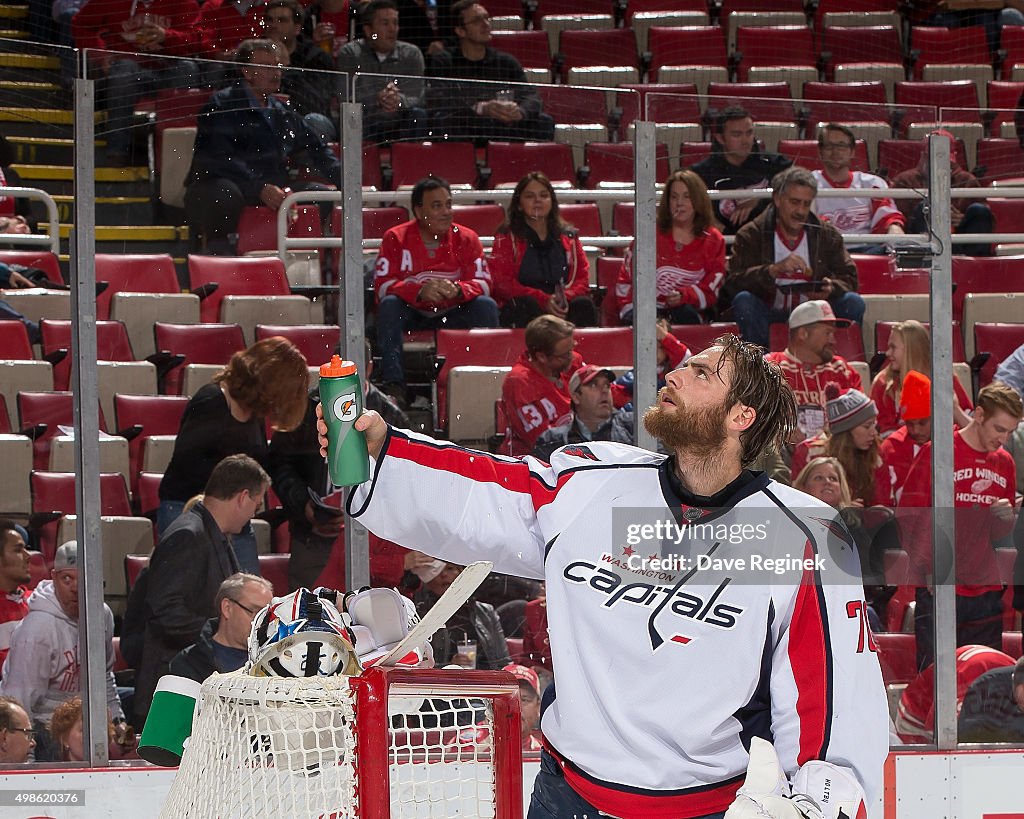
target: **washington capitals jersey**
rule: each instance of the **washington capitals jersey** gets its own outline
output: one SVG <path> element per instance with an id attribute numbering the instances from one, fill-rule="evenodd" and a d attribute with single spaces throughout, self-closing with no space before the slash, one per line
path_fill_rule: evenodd
<path id="1" fill-rule="evenodd" d="M 349 499 L 349 512 L 379 536 L 457 563 L 491 559 L 495 571 L 546 580 L 549 633 L 557 693 L 541 720 L 544 740 L 572 787 L 599 810 L 624 818 L 693 817 L 726 810 L 744 779 L 751 737 L 773 740 L 788 776 L 813 759 L 849 769 L 865 789 L 870 804 L 879 795 L 887 750 L 887 706 L 876 650 L 868 627 L 856 549 L 832 508 L 756 472 L 715 508 L 685 505 L 675 487 L 671 459 L 625 445 L 595 442 L 558 449 L 547 464 L 529 457 L 519 460 L 472 451 L 402 430 L 391 430 L 371 476 Z"/>

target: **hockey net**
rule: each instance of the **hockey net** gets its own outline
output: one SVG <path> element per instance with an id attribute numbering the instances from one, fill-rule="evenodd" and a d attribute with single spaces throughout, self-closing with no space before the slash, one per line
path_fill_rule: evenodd
<path id="1" fill-rule="evenodd" d="M 361 677 L 258 678 L 236 673 L 212 676 L 203 685 L 191 736 L 161 815 L 165 817 L 306 817 L 310 819 L 476 817 L 483 819 L 517 819 L 523 815 L 518 686 L 505 672 L 383 669 L 370 668 Z"/>

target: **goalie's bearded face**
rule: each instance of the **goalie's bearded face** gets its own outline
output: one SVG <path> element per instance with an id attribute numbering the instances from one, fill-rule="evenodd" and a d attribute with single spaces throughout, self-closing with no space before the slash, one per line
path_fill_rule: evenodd
<path id="1" fill-rule="evenodd" d="M 665 388 L 660 389 L 656 405 L 647 410 L 643 419 L 646 430 L 671 450 L 685 449 L 691 456 L 709 456 L 722 448 L 727 440 L 727 420 L 729 408 L 726 404 L 731 369 L 727 364 L 719 369 L 720 348 L 711 348 L 692 357 L 688 362 L 667 375 Z"/>

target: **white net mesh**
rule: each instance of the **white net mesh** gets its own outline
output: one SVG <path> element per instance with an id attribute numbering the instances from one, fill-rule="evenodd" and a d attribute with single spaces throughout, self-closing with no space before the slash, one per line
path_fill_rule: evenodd
<path id="1" fill-rule="evenodd" d="M 423 819 L 458 817 L 499 818 L 493 697 L 502 693 L 493 686 L 453 685 L 378 685 L 380 698 L 387 697 L 387 709 L 366 707 L 360 715 L 358 685 L 368 690 L 367 681 L 338 677 L 300 679 L 252 677 L 237 673 L 211 676 L 203 685 L 192 734 L 161 817 L 308 817 L 312 819 L 342 819 L 348 817 Z"/>

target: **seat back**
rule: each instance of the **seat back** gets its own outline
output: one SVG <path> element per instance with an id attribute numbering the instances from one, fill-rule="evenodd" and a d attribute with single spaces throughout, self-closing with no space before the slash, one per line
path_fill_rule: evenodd
<path id="1" fill-rule="evenodd" d="M 114 399 L 115 416 L 118 432 L 129 439 L 130 470 L 133 496 L 138 493 L 138 474 L 142 470 L 146 439 L 154 435 L 167 436 L 176 435 L 179 430 L 182 416 L 188 401 L 188 397 L 175 395 L 141 395 L 115 394 Z"/>
<path id="2" fill-rule="evenodd" d="M 752 66 L 815 66 L 816 54 L 811 30 L 805 25 L 780 25 L 767 27 L 753 26 L 742 26 L 737 29 L 737 50 L 742 55 L 740 77 L 742 82 L 746 80 L 745 70 Z"/>
<path id="3" fill-rule="evenodd" d="M 878 122 L 889 123 L 889 114 L 885 86 L 877 81 L 843 83 L 827 82 L 808 82 L 804 84 L 803 91 L 804 103 L 808 113 L 808 122 L 811 128 L 822 122 L 852 123 L 867 122 Z"/>
<path id="4" fill-rule="evenodd" d="M 633 366 L 633 332 L 631 327 L 602 327 L 600 328 L 577 328 L 574 334 L 576 349 L 586 363 L 606 367 Z"/>
<path id="5" fill-rule="evenodd" d="M 296 346 L 306 359 L 309 366 L 314 367 L 330 362 L 332 356 L 338 348 L 341 338 L 340 327 L 336 325 L 310 325 L 298 326 L 261 324 L 255 327 L 255 341 L 277 336 L 285 337 Z"/>
<path id="6" fill-rule="evenodd" d="M 57 255 L 50 251 L 40 250 L 0 250 L 0 262 L 10 265 L 17 264 L 41 270 L 45 273 L 48 281 L 63 285 L 64 281 Z"/>
<path id="7" fill-rule="evenodd" d="M 436 379 L 438 423 L 440 428 L 446 429 L 448 424 L 447 413 L 448 409 L 447 390 L 448 374 L 453 367 L 464 366 L 511 367 L 518 359 L 525 348 L 524 329 L 495 329 L 443 330 L 437 331 L 436 356 L 446 358 Z"/>
<path id="8" fill-rule="evenodd" d="M 237 244 L 237 254 L 242 255 L 259 252 L 279 250 L 277 231 L 278 210 L 263 206 L 247 206 L 243 210 L 237 226 L 238 239 Z M 314 205 L 301 205 L 291 209 L 287 230 L 287 237 L 304 238 L 319 238 L 323 235 L 318 208 Z"/>
<path id="9" fill-rule="evenodd" d="M 790 158 L 795 165 L 799 165 L 810 170 L 823 170 L 823 167 L 816 139 L 796 140 L 783 139 L 778 142 L 778 153 Z M 862 140 L 858 139 L 855 143 L 855 148 L 852 160 L 852 170 L 859 171 L 869 171 L 870 167 L 868 159 L 867 144 Z"/>
<path id="10" fill-rule="evenodd" d="M 218 287 L 202 299 L 200 305 L 202 323 L 217 323 L 220 319 L 220 307 L 225 295 L 253 295 L 266 296 L 289 295 L 290 290 L 283 261 L 277 257 L 219 257 L 190 254 L 188 260 L 190 285 L 193 290 L 215 282 Z"/>
<path id="11" fill-rule="evenodd" d="M 979 386 L 984 387 L 992 381 L 999 363 L 1024 343 L 1024 324 L 978 322 L 973 325 L 974 350 L 978 353 L 989 353 L 988 359 L 981 369 L 979 376 Z"/>
<path id="12" fill-rule="evenodd" d="M 1024 313 L 1024 293 L 974 293 L 966 295 L 963 308 L 964 334 L 967 346 L 966 353 L 969 361 L 975 354 L 975 337 L 974 326 L 980 323 L 1016 323 Z"/>
<path id="13" fill-rule="evenodd" d="M 21 320 L 0 320 L 0 359 L 30 361 L 35 358 L 26 327 Z"/>
<path id="14" fill-rule="evenodd" d="M 830 55 L 826 64 L 826 79 L 830 82 L 835 81 L 835 67 L 847 64 L 863 63 L 903 65 L 903 50 L 900 35 L 894 26 L 860 26 L 853 28 L 838 26 L 825 26 L 822 53 Z"/>
<path id="15" fill-rule="evenodd" d="M 518 143 L 491 141 L 487 147 L 487 160 L 492 172 L 490 183 L 493 186 L 516 184 L 526 173 L 537 170 L 543 171 L 553 183 L 575 182 L 575 172 L 571 147 L 567 144 L 539 142 Z"/>
<path id="16" fill-rule="evenodd" d="M 919 161 L 924 148 L 922 140 L 883 139 L 878 142 L 878 169 L 881 174 L 891 179 L 901 172 L 916 167 Z M 966 151 L 962 140 L 957 139 L 954 146 L 954 150 L 958 163 L 966 168 Z"/>
<path id="17" fill-rule="evenodd" d="M 632 31 L 628 29 L 611 29 L 607 30 L 562 30 L 559 40 L 559 53 L 563 56 L 562 73 L 563 82 L 567 81 L 569 69 L 576 67 L 606 65 L 637 67 L 639 63 L 636 41 Z"/>
<path id="18" fill-rule="evenodd" d="M 124 557 L 124 569 L 126 586 L 128 593 L 130 593 L 143 569 L 148 568 L 151 556 L 150 554 L 126 554 Z"/>
<path id="19" fill-rule="evenodd" d="M 979 181 L 985 186 L 997 180 L 1024 176 L 1024 150 L 1017 139 L 980 139 L 977 145 L 977 161 Z M 998 232 L 1004 232 L 1000 225 Z"/>
<path id="20" fill-rule="evenodd" d="M 371 208 L 364 207 L 362 211 L 363 239 L 380 239 L 388 229 L 399 225 L 409 220 L 409 213 L 404 207 L 393 206 L 389 207 Z M 332 222 L 334 235 L 341 235 L 342 210 L 339 206 L 332 211 Z"/>
<path id="21" fill-rule="evenodd" d="M 26 429 L 42 426 L 46 429 L 33 441 L 34 467 L 43 471 L 49 467 L 50 452 L 52 439 L 60 434 L 59 426 L 71 427 L 74 423 L 73 412 L 73 394 L 69 392 L 39 392 L 23 391 L 18 393 L 17 399 L 20 429 Z M 106 426 L 102 410 L 99 409 L 99 426 L 101 431 L 106 431 Z"/>
<path id="22" fill-rule="evenodd" d="M 147 472 L 140 472 L 138 478 L 138 495 L 136 499 L 136 504 L 141 514 L 154 520 L 160 505 L 159 488 L 163 475 L 159 473 Z"/>
<path id="23" fill-rule="evenodd" d="M 109 320 L 110 301 L 113 295 L 118 292 L 177 293 L 181 290 L 173 260 L 169 254 L 95 254 L 95 276 L 97 282 L 107 282 L 107 288 L 96 297 L 97 320 Z"/>
<path id="24" fill-rule="evenodd" d="M 662 66 L 673 66 L 690 65 L 728 67 L 728 59 L 724 30 L 718 26 L 692 26 L 670 27 L 655 26 L 650 28 L 648 35 L 648 48 L 652 56 L 650 70 L 656 73 Z"/>
<path id="25" fill-rule="evenodd" d="M 474 188 L 478 177 L 475 149 L 471 142 L 408 142 L 396 141 L 391 146 L 392 185 L 396 190 L 402 186 L 411 186 L 427 175 L 440 176 L 453 185 L 468 185 Z"/>
<path id="26" fill-rule="evenodd" d="M 738 325 L 732 322 L 714 322 L 709 324 L 677 325 L 672 326 L 672 334 L 687 346 L 691 354 L 695 354 L 711 346 L 719 336 L 727 334 L 739 334 Z"/>
<path id="27" fill-rule="evenodd" d="M 49 358 L 64 351 L 64 356 L 54 362 L 54 385 L 56 390 L 64 390 L 68 389 L 73 352 L 71 345 L 72 339 L 72 321 L 44 319 L 40 324 L 43 355 Z M 96 321 L 97 360 L 110 361 L 130 362 L 135 360 L 125 325 L 119 321 Z"/>
<path id="28" fill-rule="evenodd" d="M 492 32 L 491 46 L 496 49 L 510 54 L 516 58 L 523 68 L 550 69 L 552 62 L 548 37 L 545 31 L 539 30 L 531 31 L 498 31 Z"/>
<path id="29" fill-rule="evenodd" d="M 494 236 L 498 229 L 505 220 L 506 214 L 504 209 L 496 203 L 483 203 L 485 204 L 459 205 L 453 207 L 453 219 L 455 223 L 468 228 L 481 236 Z"/>
<path id="30" fill-rule="evenodd" d="M 560 205 L 560 213 L 563 219 L 576 229 L 577 235 L 589 237 L 599 237 L 604 235 L 600 211 L 597 204 L 591 203 L 569 203 Z"/>
<path id="31" fill-rule="evenodd" d="M 602 183 L 631 184 L 635 177 L 633 144 L 629 142 L 609 143 L 590 142 L 585 149 L 585 162 L 589 170 L 587 186 L 591 188 L 599 187 Z M 667 178 L 669 171 L 668 146 L 659 142 L 656 147 L 656 175 L 659 180 Z"/>
<path id="32" fill-rule="evenodd" d="M 164 392 L 170 394 L 180 394 L 184 368 L 191 364 L 225 365 L 235 352 L 245 349 L 244 339 L 241 327 L 234 324 L 215 324 L 181 325 L 158 322 L 153 325 L 156 351 L 185 355 L 184 364 L 171 370 L 164 376 Z"/>
<path id="33" fill-rule="evenodd" d="M 715 83 L 710 84 L 708 90 L 708 110 L 720 111 L 731 105 L 740 105 L 750 112 L 755 121 L 761 123 L 770 122 L 793 123 L 795 119 L 795 110 L 789 85 L 785 82 L 743 83 Z"/>
<path id="34" fill-rule="evenodd" d="M 32 470 L 30 477 L 33 512 L 60 512 L 66 514 L 75 514 L 77 510 L 75 487 L 75 472 L 53 472 L 42 470 Z M 101 515 L 115 515 L 128 516 L 132 514 L 128 488 L 123 476 L 118 473 L 100 473 L 99 478 Z"/>
<path id="35" fill-rule="evenodd" d="M 926 66 L 935 64 L 972 65 L 991 65 L 992 60 L 990 54 L 984 27 L 979 25 L 952 28 L 921 26 L 911 27 L 910 36 L 910 48 L 917 56 L 913 69 L 915 79 L 921 79 Z"/>

